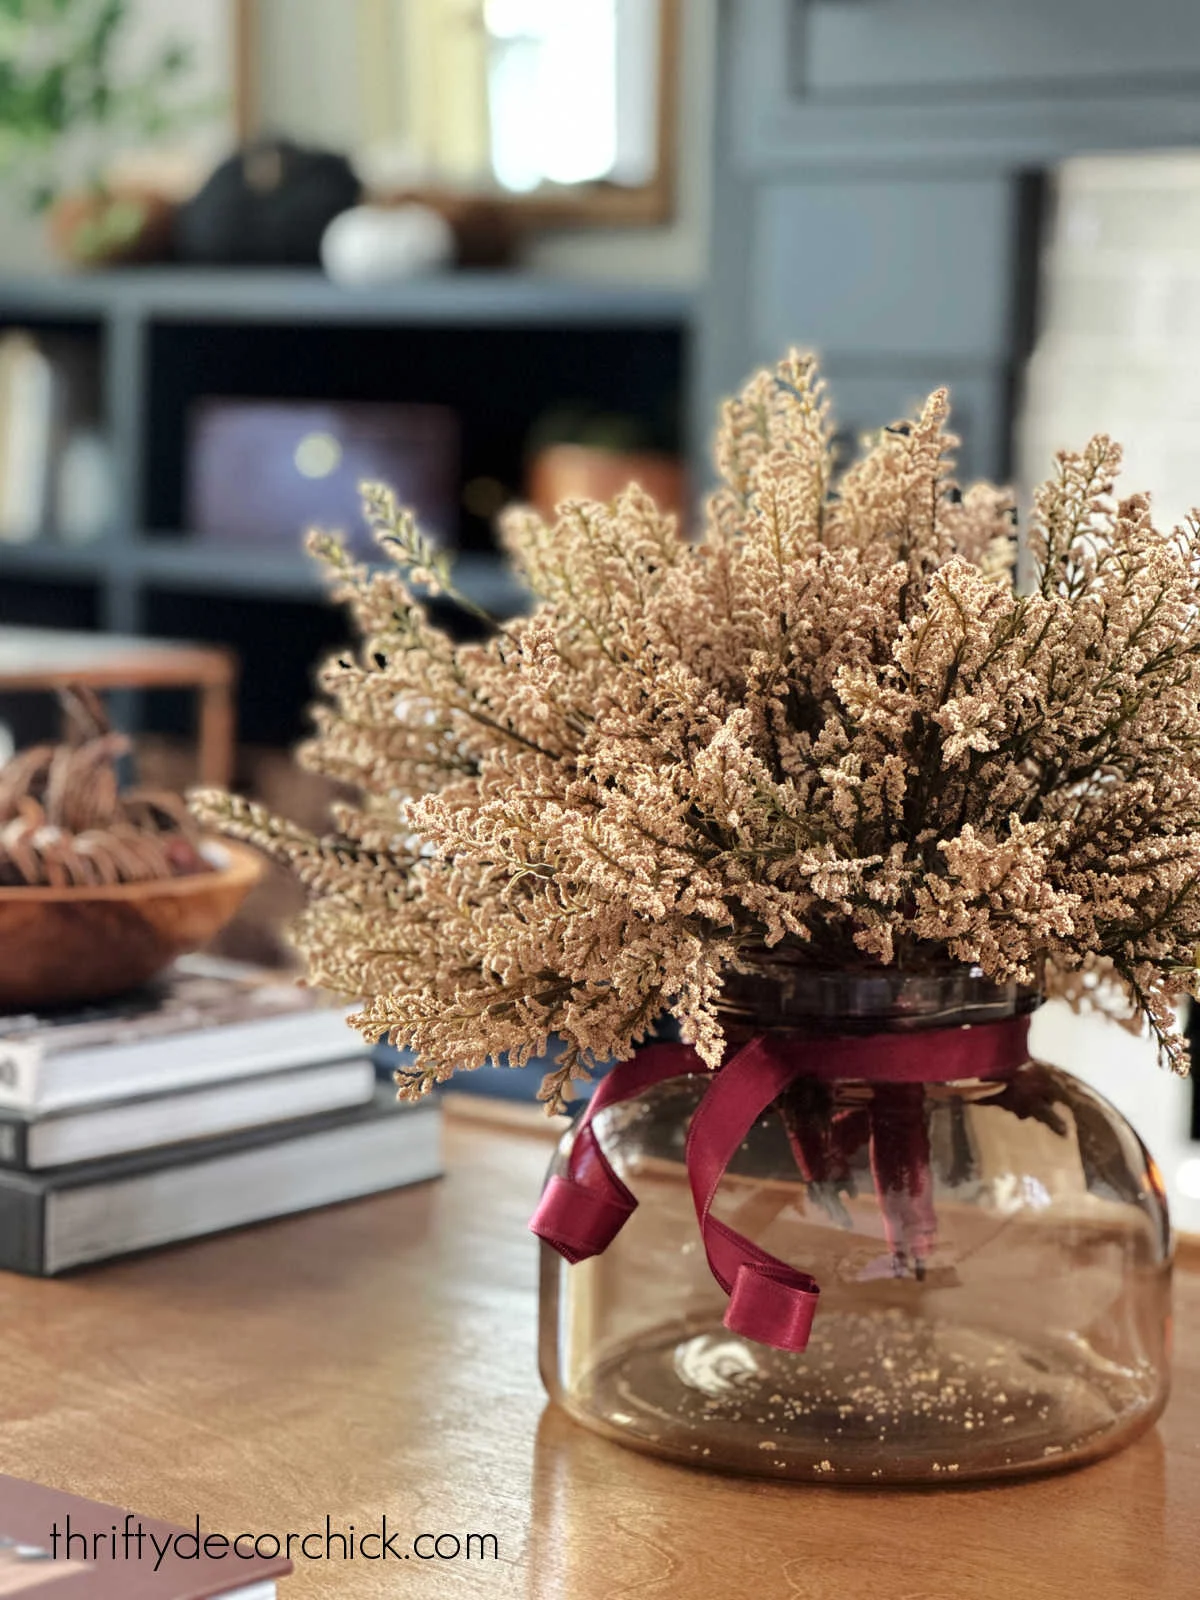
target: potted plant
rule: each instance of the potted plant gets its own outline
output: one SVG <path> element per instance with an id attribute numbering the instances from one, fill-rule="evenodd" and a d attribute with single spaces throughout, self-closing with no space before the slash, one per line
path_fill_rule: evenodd
<path id="1" fill-rule="evenodd" d="M 954 483 L 944 390 L 841 470 L 822 386 L 810 359 L 794 355 L 725 406 L 703 538 L 688 545 L 642 491 L 506 517 L 505 542 L 540 605 L 481 643 L 456 645 L 431 622 L 418 594 L 453 589 L 450 570 L 383 488 L 367 491 L 366 510 L 394 566 L 357 566 L 332 539 L 313 544 L 358 623 L 362 648 L 329 663 L 306 764 L 361 791 L 319 838 L 226 795 L 197 796 L 199 815 L 290 863 L 312 895 L 294 934 L 314 981 L 362 999 L 356 1026 L 416 1052 L 400 1088 L 410 1096 L 494 1058 L 519 1064 L 563 1042 L 543 1092 L 551 1110 L 566 1104 L 573 1080 L 615 1061 L 562 1143 L 533 1225 L 544 1240 L 542 1370 L 551 1394 L 582 1422 L 624 1442 L 689 1463 L 822 1482 L 953 1482 L 1065 1466 L 1113 1449 L 1153 1422 L 1166 1399 L 1170 1245 L 1161 1181 L 1133 1132 L 1099 1096 L 1029 1056 L 1028 1015 L 1050 990 L 1116 989 L 1183 1071 L 1172 997 L 1195 988 L 1200 900 L 1200 524 L 1159 532 L 1145 496 L 1113 497 L 1120 450 L 1105 437 L 1058 459 L 1027 532 L 1033 584 L 1016 591 L 1014 507 L 1003 490 Z M 664 1012 L 676 1020 L 681 1042 L 643 1044 Z"/>

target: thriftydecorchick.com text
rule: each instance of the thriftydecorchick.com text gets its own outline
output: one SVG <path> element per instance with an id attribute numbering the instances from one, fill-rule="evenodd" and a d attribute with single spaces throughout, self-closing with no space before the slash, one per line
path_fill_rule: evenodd
<path id="1" fill-rule="evenodd" d="M 133 1514 L 106 1530 L 81 1531 L 67 1516 L 61 1528 L 56 1520 L 48 1532 L 47 1545 L 51 1559 L 106 1563 L 147 1561 L 158 1571 L 168 1559 L 187 1561 L 286 1557 L 294 1561 L 467 1560 L 499 1560 L 499 1545 L 496 1533 L 441 1531 L 407 1535 L 391 1526 L 385 1513 L 375 1523 L 336 1526 L 327 1514 L 323 1528 L 301 1532 L 245 1531 L 232 1536 L 204 1529 L 199 1514 L 188 1530 L 158 1532 L 147 1528 Z"/>

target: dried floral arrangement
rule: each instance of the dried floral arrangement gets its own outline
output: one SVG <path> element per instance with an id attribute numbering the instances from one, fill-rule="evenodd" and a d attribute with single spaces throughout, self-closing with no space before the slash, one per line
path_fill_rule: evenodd
<path id="1" fill-rule="evenodd" d="M 294 936 L 315 981 L 362 1000 L 357 1027 L 416 1049 L 407 1093 L 495 1056 L 522 1064 L 558 1035 L 566 1051 L 543 1091 L 553 1107 L 595 1062 L 628 1055 L 661 1013 L 672 1013 L 708 1064 L 722 1061 L 722 975 L 771 945 L 823 968 L 974 964 L 995 980 L 1043 986 L 1105 971 L 1181 1066 L 1171 995 L 1195 984 L 1200 896 L 1200 524 L 1157 531 L 1145 495 L 1113 498 L 1121 452 L 1104 436 L 1059 459 L 1032 517 L 1028 593 L 1014 588 L 1015 515 L 1009 494 L 987 484 L 955 485 L 946 392 L 936 392 L 913 421 L 891 425 L 839 476 L 827 399 L 811 359 L 795 354 L 725 406 L 716 446 L 720 485 L 708 501 L 703 538 L 691 545 L 636 487 L 609 504 L 565 503 L 551 526 L 523 509 L 504 519 L 503 541 L 539 604 L 483 642 L 457 645 L 433 623 L 418 594 L 452 589 L 451 572 L 382 487 L 366 490 L 366 512 L 394 566 L 379 572 L 352 563 L 334 540 L 312 541 L 363 637 L 359 655 L 330 662 L 305 765 L 357 787 L 365 798 L 335 811 L 335 833 L 317 838 L 233 797 L 205 792 L 193 801 L 200 817 L 290 863 L 312 896 Z"/>
<path id="2" fill-rule="evenodd" d="M 212 870 L 198 850 L 197 831 L 181 798 L 173 794 L 120 788 L 116 761 L 130 749 L 126 738 L 111 731 L 99 700 L 87 689 L 74 689 L 61 695 L 69 719 L 65 742 L 29 747 L 0 768 L 0 887 L 94 886 L 149 881 Z"/>

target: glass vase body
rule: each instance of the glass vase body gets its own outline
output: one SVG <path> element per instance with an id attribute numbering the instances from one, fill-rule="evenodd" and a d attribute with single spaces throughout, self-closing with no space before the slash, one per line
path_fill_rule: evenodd
<path id="1" fill-rule="evenodd" d="M 1171 1241 L 1161 1181 L 1140 1140 L 1114 1108 L 1067 1073 L 1024 1058 L 1003 1075 L 898 1085 L 877 1080 L 797 1078 L 753 1125 L 721 1182 L 712 1214 L 820 1283 L 819 1309 L 804 1353 L 778 1350 L 728 1330 L 723 1321 L 729 1300 L 707 1265 L 684 1160 L 688 1126 L 709 1085 L 707 1073 L 682 1074 L 599 1112 L 592 1123 L 610 1165 L 640 1203 L 607 1250 L 573 1266 L 542 1244 L 539 1366 L 549 1395 L 579 1422 L 628 1445 L 695 1466 L 824 1483 L 940 1483 L 1055 1470 L 1112 1452 L 1152 1424 L 1167 1400 Z M 730 1046 L 768 1032 L 778 1046 L 860 1034 L 882 1053 L 894 1033 L 979 1027 L 1032 1010 L 1036 996 L 993 987 L 966 971 L 927 977 L 811 974 L 779 968 L 728 984 Z M 922 1162 L 927 1221 L 920 1241 L 906 1237 L 905 1172 Z M 564 1135 L 550 1172 L 564 1174 L 575 1129 Z"/>

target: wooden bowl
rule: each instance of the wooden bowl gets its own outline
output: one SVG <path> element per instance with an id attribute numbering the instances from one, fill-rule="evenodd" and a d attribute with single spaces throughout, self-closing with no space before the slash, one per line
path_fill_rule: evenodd
<path id="1" fill-rule="evenodd" d="M 142 985 L 180 955 L 206 944 L 234 914 L 262 874 L 264 863 L 249 847 L 223 840 L 204 842 L 204 853 L 217 870 L 149 882 L 97 887 L 0 887 L 0 1011 L 27 1011 L 106 998 Z"/>

